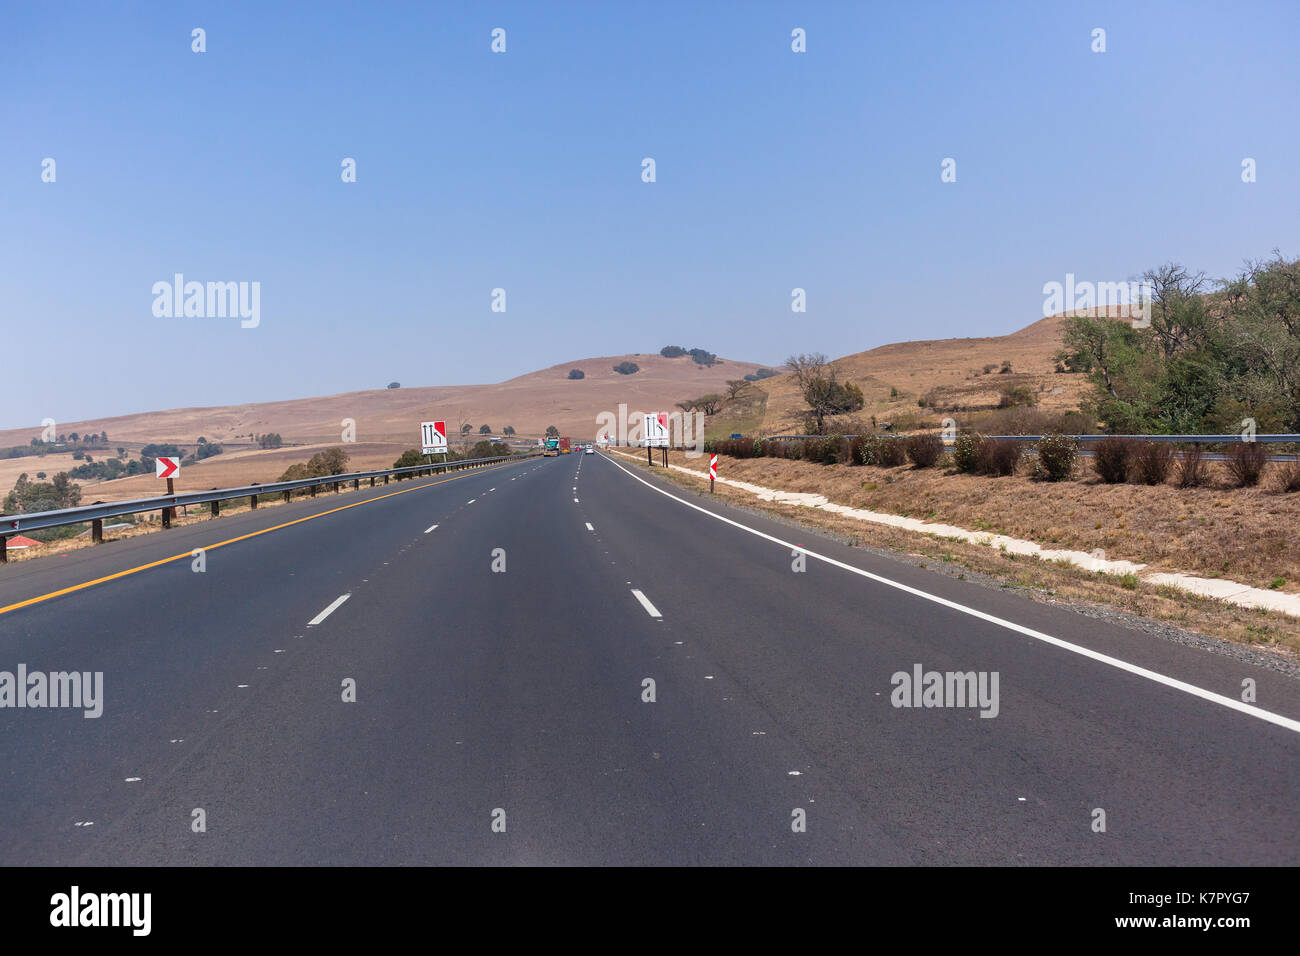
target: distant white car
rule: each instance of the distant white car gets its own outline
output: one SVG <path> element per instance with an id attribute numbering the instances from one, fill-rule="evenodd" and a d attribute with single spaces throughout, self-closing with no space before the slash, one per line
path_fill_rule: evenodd
<path id="1" fill-rule="evenodd" d="M 594 449 L 590 444 L 585 447 L 585 454 L 594 454 Z"/>

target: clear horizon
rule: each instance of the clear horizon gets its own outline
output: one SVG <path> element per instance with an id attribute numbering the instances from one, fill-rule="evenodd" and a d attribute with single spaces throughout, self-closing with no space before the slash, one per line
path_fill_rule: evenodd
<path id="1" fill-rule="evenodd" d="M 1287 121 L 1300 74 L 1292 49 L 1300 12 L 1292 3 L 1097 5 L 1078 7 L 935 5 L 920 9 L 842 5 L 709 3 L 595 7 L 567 4 L 365 10 L 334 4 L 271 11 L 255 5 L 17 8 L 8 12 L 0 52 L 4 232 L 0 234 L 5 349 L 17 380 L 0 413 L 2 429 L 178 408 L 255 403 L 380 388 L 491 384 L 568 361 L 683 345 L 769 366 L 798 351 L 843 356 L 898 341 L 1007 334 L 1040 319 L 1045 282 L 1123 282 L 1171 259 L 1216 278 L 1234 275 L 1243 260 L 1298 253 L 1300 128 Z M 158 305 L 155 287 L 179 274 L 199 283 L 257 283 L 257 318 L 192 316 Z M 793 288 L 806 289 L 807 313 L 791 312 Z M 806 52 L 791 51 L 793 29 L 806 30 Z M 492 52 L 494 28 L 506 30 L 506 52 Z M 492 312 L 493 289 L 505 289 L 506 312 Z M 956 182 L 941 181 L 946 158 L 956 160 Z M 655 159 L 655 182 L 643 182 L 643 158 Z M 204 29 L 205 52 L 193 52 L 192 29 Z M 1095 28 L 1105 29 L 1106 52 L 1093 52 Z M 343 182 L 344 160 L 355 159 L 356 182 Z M 1242 182 L 1247 158 L 1258 178 Z"/>

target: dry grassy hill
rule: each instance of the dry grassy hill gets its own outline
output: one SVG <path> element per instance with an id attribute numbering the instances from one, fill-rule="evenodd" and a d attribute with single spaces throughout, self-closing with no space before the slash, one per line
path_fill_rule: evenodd
<path id="1" fill-rule="evenodd" d="M 831 362 L 841 378 L 860 385 L 867 401 L 861 417 L 875 415 L 880 422 L 891 422 L 898 428 L 938 426 L 942 417 L 955 408 L 974 410 L 996 406 L 1003 386 L 1026 385 L 1039 401 L 1039 408 L 1049 412 L 1076 409 L 1088 386 L 1084 374 L 1058 374 L 1053 356 L 1060 348 L 1065 315 L 1055 315 L 1033 323 L 1006 336 L 915 341 L 892 344 L 836 359 Z M 790 374 L 762 381 L 761 386 L 768 394 L 762 428 L 769 435 L 801 428 L 803 403 Z M 1010 361 L 1012 373 L 1000 374 L 1003 363 Z M 928 407 L 918 406 L 918 399 L 925 399 Z"/>
<path id="2" fill-rule="evenodd" d="M 759 368 L 757 364 L 724 360 L 707 369 L 687 357 L 667 359 L 655 354 L 588 358 L 562 364 L 491 385 L 419 387 L 363 391 L 277 402 L 168 410 L 59 423 L 59 432 L 108 432 L 110 447 L 122 443 L 163 442 L 192 443 L 201 435 L 212 441 L 238 441 L 237 437 L 278 431 L 286 442 L 305 443 L 338 442 L 345 417 L 355 420 L 357 441 L 393 441 L 412 445 L 419 439 L 419 421 L 434 418 L 472 423 L 475 432 L 486 422 L 497 435 L 508 424 L 522 434 L 541 434 L 553 423 L 563 433 L 594 438 L 596 415 L 626 402 L 632 409 L 655 410 L 670 408 L 683 397 L 721 390 L 726 379 L 740 377 Z M 0 446 L 25 444 L 40 433 L 40 426 L 0 431 Z M 616 374 L 612 367 L 624 361 L 637 363 L 641 371 L 631 375 Z M 586 374 L 583 380 L 568 380 L 568 372 L 576 367 Z"/>

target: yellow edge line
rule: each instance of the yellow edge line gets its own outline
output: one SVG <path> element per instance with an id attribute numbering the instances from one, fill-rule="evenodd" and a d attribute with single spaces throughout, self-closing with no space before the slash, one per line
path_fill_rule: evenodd
<path id="1" fill-rule="evenodd" d="M 290 521 L 203 547 L 199 550 L 208 551 L 307 521 L 392 497 L 431 487 L 469 476 L 470 472 L 427 484 L 382 495 Z M 0 607 L 0 615 L 58 597 L 163 565 L 178 560 L 192 557 L 193 550 L 146 564 L 5 606 Z M 497 465 L 485 470 L 503 466 Z"/>

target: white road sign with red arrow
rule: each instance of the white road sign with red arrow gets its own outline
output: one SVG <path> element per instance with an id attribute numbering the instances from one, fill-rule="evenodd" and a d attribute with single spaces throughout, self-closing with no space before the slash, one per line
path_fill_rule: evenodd
<path id="1" fill-rule="evenodd" d="M 445 421 L 430 421 L 421 423 L 422 441 L 422 454 L 429 454 L 446 453 L 448 449 Z"/>
<path id="2" fill-rule="evenodd" d="M 158 457 L 156 460 L 156 478 L 171 478 L 178 475 L 180 466 L 180 459 L 175 457 Z"/>

